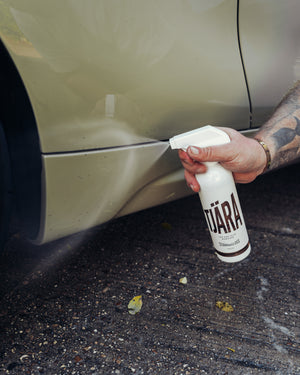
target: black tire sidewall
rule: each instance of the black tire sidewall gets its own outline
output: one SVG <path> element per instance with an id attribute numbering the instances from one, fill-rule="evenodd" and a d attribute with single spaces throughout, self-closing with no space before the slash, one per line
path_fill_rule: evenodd
<path id="1" fill-rule="evenodd" d="M 10 224 L 12 201 L 12 189 L 11 168 L 8 147 L 4 130 L 1 121 L 0 123 L 0 251 L 2 251 L 8 236 L 9 228 Z"/>

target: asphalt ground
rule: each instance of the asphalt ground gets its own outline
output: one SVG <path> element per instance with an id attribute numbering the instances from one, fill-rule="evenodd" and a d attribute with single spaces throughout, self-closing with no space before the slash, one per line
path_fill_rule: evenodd
<path id="1" fill-rule="evenodd" d="M 26 242 L 18 235 L 11 238 L 0 258 L 0 374 L 147 374 L 300 374 L 300 314 L 299 291 L 300 287 L 299 258 L 300 220 L 299 216 L 300 198 L 300 164 L 261 177 L 251 184 L 237 186 L 252 246 L 251 256 L 239 263 L 227 264 L 219 261 L 214 253 L 197 195 L 122 218 L 95 229 L 39 247 Z M 128 302 L 140 294 L 143 302 L 140 312 L 134 315 L 128 313 Z M 224 311 L 216 306 L 217 301 L 229 304 L 234 311 Z M 186 285 L 179 282 L 181 277 L 187 277 Z"/>

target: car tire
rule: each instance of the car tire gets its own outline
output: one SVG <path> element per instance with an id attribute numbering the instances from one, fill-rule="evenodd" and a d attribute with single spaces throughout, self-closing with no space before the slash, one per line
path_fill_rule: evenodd
<path id="1" fill-rule="evenodd" d="M 12 186 L 11 167 L 9 154 L 7 142 L 5 134 L 2 123 L 0 121 L 0 251 L 2 251 L 8 236 L 12 207 Z"/>

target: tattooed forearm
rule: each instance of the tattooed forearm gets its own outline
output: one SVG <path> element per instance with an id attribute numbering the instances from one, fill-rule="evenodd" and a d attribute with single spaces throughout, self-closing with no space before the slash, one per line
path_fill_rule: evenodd
<path id="1" fill-rule="evenodd" d="M 285 106 L 286 105 L 293 105 L 295 109 L 300 107 L 300 81 L 297 81 L 294 86 L 290 89 L 277 106 L 275 112 L 278 110 L 279 110 Z"/>
<path id="2" fill-rule="evenodd" d="M 278 168 L 284 165 L 286 165 L 297 160 L 299 157 L 300 159 L 299 148 L 297 147 L 290 149 L 284 151 L 278 152 L 275 156 L 272 161 L 272 169 Z"/>
<path id="3" fill-rule="evenodd" d="M 300 81 L 298 81 L 294 87 L 284 98 L 279 105 L 270 119 L 262 127 L 257 136 L 259 138 L 263 140 L 269 147 L 271 151 L 271 155 L 272 159 L 271 164 L 271 169 L 279 167 L 296 160 L 300 155 Z"/>
<path id="4" fill-rule="evenodd" d="M 300 136 L 300 121 L 297 117 L 293 116 L 296 121 L 296 125 L 295 129 L 294 129 L 288 127 L 284 127 L 275 132 L 272 136 L 274 138 L 277 148 L 278 149 L 279 149 L 286 145 L 290 143 L 294 140 L 296 136 Z"/>

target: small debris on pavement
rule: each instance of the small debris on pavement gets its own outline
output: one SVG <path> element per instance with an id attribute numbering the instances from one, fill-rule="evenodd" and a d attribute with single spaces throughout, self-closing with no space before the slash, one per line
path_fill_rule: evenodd
<path id="1" fill-rule="evenodd" d="M 25 355 L 27 354 L 23 355 L 20 357 L 20 361 L 23 362 L 30 357 L 28 356 L 30 355 Z"/>
<path id="2" fill-rule="evenodd" d="M 184 285 L 187 284 L 187 278 L 185 277 L 183 277 L 179 279 L 179 283 L 184 284 Z"/>
<path id="3" fill-rule="evenodd" d="M 227 349 L 233 352 L 235 352 L 235 349 L 233 349 L 229 347 L 227 347 Z"/>
<path id="4" fill-rule="evenodd" d="M 136 296 L 129 302 L 128 307 L 129 313 L 132 315 L 134 315 L 140 311 L 142 307 L 142 296 L 140 295 L 141 296 Z"/>
<path id="5" fill-rule="evenodd" d="M 83 359 L 78 355 L 76 355 L 74 359 L 75 363 L 80 363 Z"/>
<path id="6" fill-rule="evenodd" d="M 234 311 L 233 307 L 227 302 L 217 301 L 216 303 L 216 307 L 217 307 L 223 311 L 230 312 Z"/>

